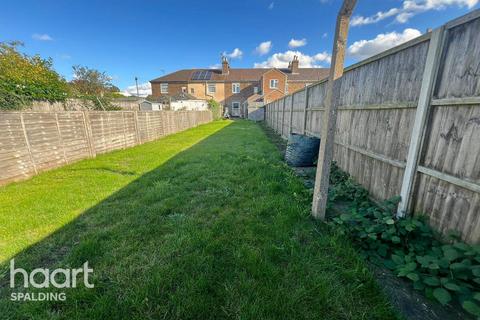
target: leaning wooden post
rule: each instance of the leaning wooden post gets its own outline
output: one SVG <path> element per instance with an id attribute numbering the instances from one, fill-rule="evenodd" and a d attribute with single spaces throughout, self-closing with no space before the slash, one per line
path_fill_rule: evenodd
<path id="1" fill-rule="evenodd" d="M 421 151 L 423 137 L 427 123 L 430 106 L 431 101 L 439 66 L 439 62 L 442 52 L 443 42 L 444 26 L 434 30 L 431 34 L 423 75 L 421 87 L 410 141 L 405 171 L 404 172 L 400 196 L 401 196 L 401 201 L 398 206 L 397 213 L 397 217 L 404 217 L 409 209 L 412 198 L 414 178 L 416 173 Z"/>
<path id="2" fill-rule="evenodd" d="M 325 215 L 329 183 L 329 177 L 334 145 L 334 136 L 336 124 L 337 112 L 337 108 L 333 102 L 334 98 L 333 92 L 335 79 L 342 77 L 349 23 L 350 18 L 357 0 L 344 0 L 341 8 L 337 17 L 335 36 L 333 46 L 332 60 L 328 79 L 326 95 L 324 103 L 324 114 L 321 132 L 321 140 L 318 159 L 313 199 L 312 208 L 312 214 L 315 218 L 324 219 Z"/>

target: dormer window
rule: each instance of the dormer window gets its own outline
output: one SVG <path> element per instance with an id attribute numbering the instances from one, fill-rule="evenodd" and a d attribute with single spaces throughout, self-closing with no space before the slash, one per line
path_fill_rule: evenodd
<path id="1" fill-rule="evenodd" d="M 270 79 L 270 89 L 278 89 L 278 85 L 279 81 L 278 79 Z"/>

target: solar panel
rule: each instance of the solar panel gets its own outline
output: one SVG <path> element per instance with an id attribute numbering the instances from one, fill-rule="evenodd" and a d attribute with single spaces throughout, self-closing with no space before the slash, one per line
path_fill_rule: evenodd
<path id="1" fill-rule="evenodd" d="M 191 79 L 194 80 L 201 80 L 200 77 L 201 71 L 195 71 L 193 74 Z"/>
<path id="2" fill-rule="evenodd" d="M 195 71 L 192 76 L 191 79 L 192 80 L 210 80 L 212 75 L 212 72 L 209 70 L 205 71 Z"/>

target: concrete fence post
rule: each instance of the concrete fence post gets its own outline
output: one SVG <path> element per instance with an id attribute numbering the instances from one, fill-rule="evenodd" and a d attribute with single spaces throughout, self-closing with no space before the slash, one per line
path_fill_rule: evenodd
<path id="1" fill-rule="evenodd" d="M 289 129 L 289 134 L 293 132 L 293 115 L 294 99 L 294 94 L 292 94 L 291 97 L 291 105 L 290 112 Z"/>
<path id="2" fill-rule="evenodd" d="M 442 55 L 444 38 L 444 26 L 432 31 L 427 54 L 422 80 L 419 97 L 416 110 L 414 123 L 411 136 L 410 141 L 406 165 L 404 173 L 400 195 L 401 199 L 397 211 L 397 217 L 404 217 L 408 211 L 412 200 L 413 192 L 413 185 L 417 169 L 428 119 L 429 110 L 435 84 L 439 67 L 439 61 Z"/>
<path id="3" fill-rule="evenodd" d="M 308 113 L 309 93 L 308 95 L 309 86 L 308 88 L 308 85 L 305 89 L 305 101 L 304 110 L 303 125 L 302 134 L 306 134 L 307 121 Z"/>

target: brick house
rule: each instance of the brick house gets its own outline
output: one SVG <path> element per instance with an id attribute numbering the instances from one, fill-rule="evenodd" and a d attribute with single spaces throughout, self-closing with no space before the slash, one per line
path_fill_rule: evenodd
<path id="1" fill-rule="evenodd" d="M 299 59 L 295 56 L 287 68 L 282 69 L 272 68 L 268 69 L 262 68 L 230 68 L 228 60 L 223 56 L 222 61 L 222 69 L 192 69 L 180 70 L 150 81 L 152 88 L 152 97 L 160 97 L 164 95 L 174 95 L 182 92 L 190 94 L 199 99 L 214 99 L 220 103 L 229 110 L 230 115 L 238 117 L 246 117 L 250 109 L 254 109 L 281 97 L 299 90 L 312 83 L 320 81 L 328 76 L 328 68 L 299 68 Z"/>

